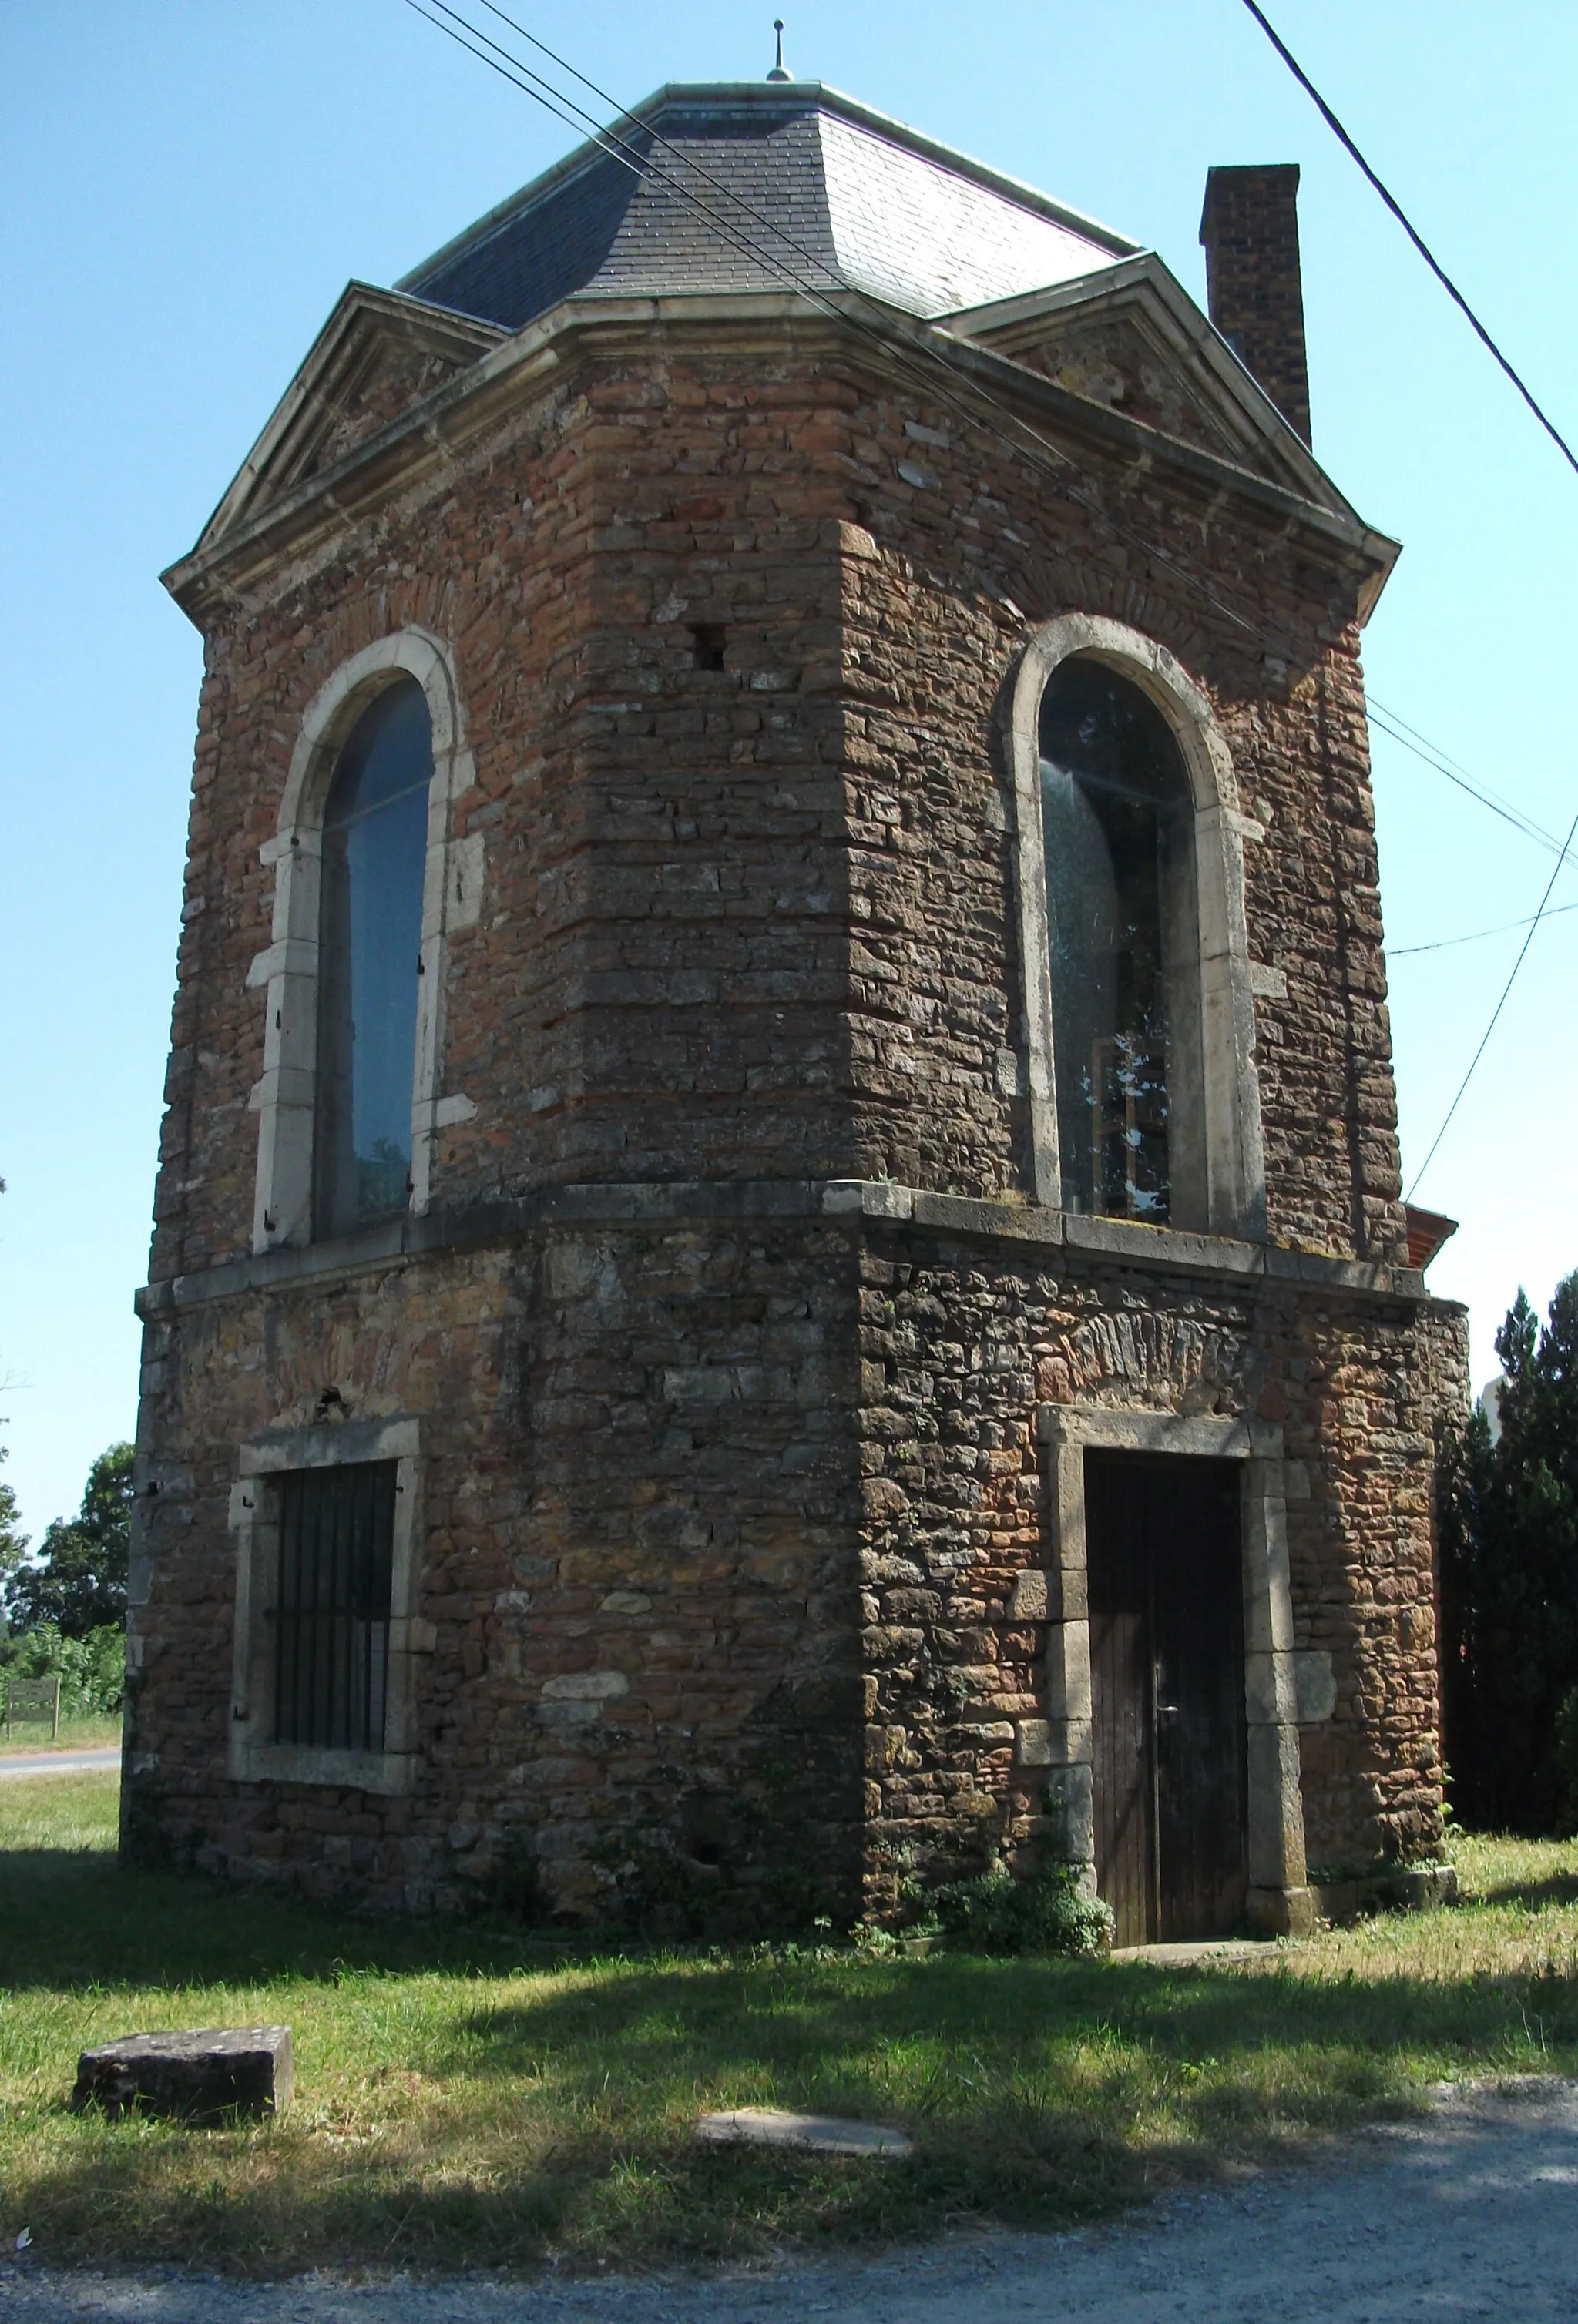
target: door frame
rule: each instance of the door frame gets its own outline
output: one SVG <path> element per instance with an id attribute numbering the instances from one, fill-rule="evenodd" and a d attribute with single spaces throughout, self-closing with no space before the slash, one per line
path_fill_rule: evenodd
<path id="1" fill-rule="evenodd" d="M 1081 1868 L 1082 1886 L 1094 1894 L 1094 1748 L 1088 1602 L 1084 1455 L 1087 1449 L 1179 1455 L 1241 1462 L 1241 1525 L 1247 1750 L 1247 1914 L 1252 1925 L 1272 1933 L 1306 1933 L 1313 1924 L 1313 1900 L 1306 1878 L 1281 1428 L 1241 1419 L 1132 1411 L 1084 1403 L 1038 1406 L 1038 1434 L 1045 1452 L 1049 1556 L 1045 1574 L 1047 1808 L 1059 1853 Z"/>

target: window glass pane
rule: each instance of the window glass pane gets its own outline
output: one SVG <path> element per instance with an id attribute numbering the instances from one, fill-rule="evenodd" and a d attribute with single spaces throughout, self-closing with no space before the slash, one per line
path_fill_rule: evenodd
<path id="1" fill-rule="evenodd" d="M 1188 781 L 1177 742 L 1160 713 L 1139 689 L 1101 664 L 1075 658 L 1059 666 L 1043 697 L 1040 717 L 1040 768 L 1049 924 L 1055 1062 L 1065 1207 L 1164 1223 L 1171 1213 L 1168 964 L 1165 932 L 1168 887 L 1188 866 L 1190 824 Z"/>
<path id="2" fill-rule="evenodd" d="M 432 768 L 429 715 L 421 687 L 406 678 L 383 691 L 359 720 L 341 754 L 329 795 L 324 825 L 319 983 L 316 1232 L 331 1235 L 404 1207 L 409 1189 L 419 963 L 429 794 Z"/>

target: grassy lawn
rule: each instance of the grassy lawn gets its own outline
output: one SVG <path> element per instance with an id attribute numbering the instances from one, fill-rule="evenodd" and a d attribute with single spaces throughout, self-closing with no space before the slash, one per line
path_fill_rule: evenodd
<path id="1" fill-rule="evenodd" d="M 1578 2070 L 1578 1845 L 1463 1840 L 1457 1853 L 1470 1900 L 1450 1914 L 1384 1918 L 1256 1964 L 1167 1971 L 1142 1964 L 680 1955 L 554 1959 L 506 1928 L 359 1920 L 168 1876 L 121 1874 L 111 1859 L 116 1779 L 109 1774 L 0 1784 L 0 2250 L 26 2224 L 42 2262 L 171 2259 L 269 2273 L 320 2264 L 533 2265 L 548 2255 L 630 2264 L 931 2232 L 974 2218 L 1051 2226 L 1103 2215 L 1177 2179 L 1287 2152 L 1312 2135 L 1417 2107 L 1429 2081 L 1461 2074 Z M 82 2045 L 131 2029 L 283 2020 L 294 2027 L 298 2103 L 275 2123 L 215 2133 L 69 2116 L 63 2105 Z M 697 2148 L 687 2128 L 699 2108 L 753 2103 L 878 2117 L 913 2131 L 914 2158 L 885 2163 Z"/>
<path id="2" fill-rule="evenodd" d="M 14 1721 L 9 1740 L 0 1721 L 0 1761 L 8 1756 L 33 1756 L 88 1748 L 119 1747 L 122 1739 L 122 1720 L 118 1713 L 111 1717 L 61 1717 L 58 1738 L 51 1739 L 50 1721 L 31 1717 Z"/>

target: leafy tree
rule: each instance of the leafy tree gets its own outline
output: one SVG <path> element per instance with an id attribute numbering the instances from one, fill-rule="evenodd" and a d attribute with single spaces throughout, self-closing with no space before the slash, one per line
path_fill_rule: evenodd
<path id="1" fill-rule="evenodd" d="M 28 1537 L 21 1530 L 19 1511 L 14 1489 L 0 1479 L 0 1595 L 4 1594 L 9 1577 L 23 1562 L 28 1545 Z M 5 1449 L 0 1446 L 0 1464 L 9 1457 Z"/>
<path id="2" fill-rule="evenodd" d="M 111 1445 L 92 1465 L 77 1519 L 52 1521 L 42 1540 L 37 1563 L 16 1565 L 7 1579 L 6 1601 L 14 1628 L 24 1630 L 52 1623 L 65 1637 L 82 1637 L 94 1629 L 125 1621 L 131 1513 L 133 1447 L 124 1443 Z"/>
<path id="3" fill-rule="evenodd" d="M 1564 1696 L 1578 1683 L 1578 1273 L 1558 1285 L 1543 1329 L 1521 1290 L 1495 1342 L 1503 1370 L 1497 1442 L 1478 1411 L 1448 1455 L 1444 1480 L 1442 1541 L 1444 1725 L 1456 1813 L 1467 1824 L 1535 1832 L 1556 1831 L 1564 1818 L 1566 1787 L 1560 1761 L 1557 1717 Z"/>

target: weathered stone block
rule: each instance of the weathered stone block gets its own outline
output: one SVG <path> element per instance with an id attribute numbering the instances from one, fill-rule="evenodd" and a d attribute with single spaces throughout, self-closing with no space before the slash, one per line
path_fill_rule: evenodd
<path id="1" fill-rule="evenodd" d="M 291 2034 L 288 2025 L 269 2025 L 246 2028 L 154 2033 L 131 2035 L 82 2052 L 70 2103 L 73 2111 L 96 2104 L 115 2118 L 131 2111 L 176 2116 L 198 2124 L 215 2124 L 233 2115 L 257 2116 L 281 2111 L 293 2095 Z"/>

